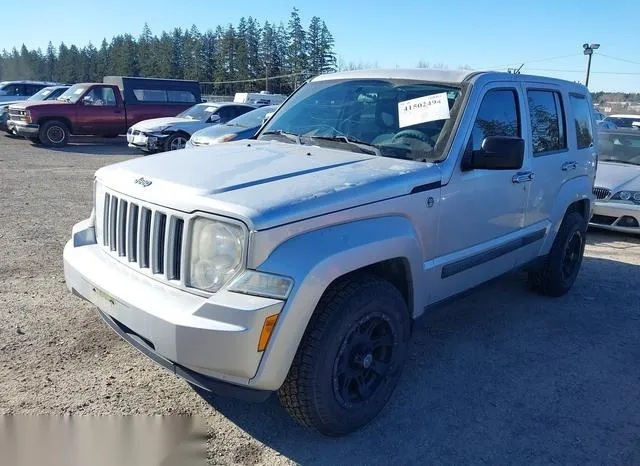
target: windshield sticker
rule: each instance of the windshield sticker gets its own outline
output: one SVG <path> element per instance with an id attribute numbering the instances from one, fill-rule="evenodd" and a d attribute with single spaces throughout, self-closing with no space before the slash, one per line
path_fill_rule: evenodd
<path id="1" fill-rule="evenodd" d="M 447 97 L 447 92 L 435 94 L 399 102 L 398 104 L 399 128 L 410 126 L 422 123 L 446 119 L 450 118 L 449 107 Z"/>
<path id="2" fill-rule="evenodd" d="M 74 91 L 74 95 L 78 95 L 84 92 L 85 89 L 83 88 L 79 88 Z"/>
<path id="3" fill-rule="evenodd" d="M 204 111 L 207 112 L 213 112 L 218 108 L 214 107 L 206 107 Z"/>

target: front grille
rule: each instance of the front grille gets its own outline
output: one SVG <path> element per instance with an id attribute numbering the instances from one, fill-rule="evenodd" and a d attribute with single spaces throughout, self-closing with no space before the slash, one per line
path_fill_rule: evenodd
<path id="1" fill-rule="evenodd" d="M 612 225 L 617 219 L 617 217 L 608 216 L 602 215 L 593 215 L 590 221 L 591 223 L 603 225 Z"/>
<path id="2" fill-rule="evenodd" d="M 594 187 L 593 189 L 593 193 L 596 197 L 598 199 L 604 199 L 608 198 L 611 194 L 611 192 L 609 189 L 601 187 Z"/>
<path id="3" fill-rule="evenodd" d="M 9 109 L 9 119 L 13 121 L 26 121 L 26 112 L 25 110 L 21 110 Z"/>
<path id="4" fill-rule="evenodd" d="M 141 205 L 134 199 L 126 199 L 115 193 L 105 193 L 102 212 L 102 245 L 111 254 L 130 266 L 164 280 L 182 280 L 182 256 L 184 221 L 182 217 L 170 212 Z"/>

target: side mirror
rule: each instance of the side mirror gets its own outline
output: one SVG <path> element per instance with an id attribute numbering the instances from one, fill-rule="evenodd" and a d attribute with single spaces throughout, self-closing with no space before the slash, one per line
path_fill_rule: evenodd
<path id="1" fill-rule="evenodd" d="M 217 114 L 213 114 L 209 117 L 208 122 L 212 123 L 216 123 L 220 122 L 221 118 L 221 116 Z"/>
<path id="2" fill-rule="evenodd" d="M 81 102 L 82 102 L 83 105 L 91 105 L 93 104 L 93 100 L 92 99 L 90 96 L 87 96 L 83 97 Z"/>
<path id="3" fill-rule="evenodd" d="M 524 141 L 521 137 L 491 136 L 483 140 L 480 151 L 470 151 L 465 155 L 462 168 L 465 170 L 478 169 L 501 170 L 512 170 L 519 169 L 523 166 L 524 152 Z"/>

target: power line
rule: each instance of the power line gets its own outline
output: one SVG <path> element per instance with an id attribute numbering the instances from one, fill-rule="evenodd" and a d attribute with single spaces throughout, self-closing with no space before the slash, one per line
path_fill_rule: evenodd
<path id="1" fill-rule="evenodd" d="M 525 62 L 517 60 L 507 64 L 498 66 L 487 67 L 487 69 L 499 69 L 506 68 L 512 65 L 516 64 L 520 64 L 524 63 L 525 65 L 529 63 L 537 63 L 546 61 L 550 61 L 560 59 L 574 57 L 582 54 L 573 53 L 568 55 L 557 56 L 546 58 L 537 59 L 525 61 Z"/>
<path id="2" fill-rule="evenodd" d="M 632 60 L 616 57 L 601 53 L 598 53 L 598 55 L 604 57 L 614 60 L 618 61 L 623 62 L 640 65 L 640 62 Z"/>
<path id="3" fill-rule="evenodd" d="M 530 70 L 537 71 L 561 72 L 574 73 L 583 73 L 585 70 L 575 70 L 559 69 L 537 68 L 529 68 Z M 616 72 L 596 71 L 592 71 L 593 74 L 617 75 L 640 75 L 640 72 Z"/>
<path id="4" fill-rule="evenodd" d="M 264 81 L 266 77 L 257 78 L 242 80 L 228 81 L 206 82 L 202 82 L 199 84 L 209 85 L 232 84 L 241 83 L 245 83 L 257 81 Z M 268 79 L 273 79 L 289 77 L 304 75 L 304 71 L 299 73 L 294 73 L 282 75 L 274 76 L 269 76 Z"/>

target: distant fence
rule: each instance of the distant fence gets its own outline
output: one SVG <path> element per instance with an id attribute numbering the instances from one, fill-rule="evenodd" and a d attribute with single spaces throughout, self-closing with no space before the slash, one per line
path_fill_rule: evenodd
<path id="1" fill-rule="evenodd" d="M 291 74 L 272 76 L 243 80 L 211 82 L 201 82 L 200 84 L 202 97 L 211 102 L 228 100 L 238 92 L 254 92 L 267 91 L 270 93 L 288 95 L 300 85 L 309 77 L 309 73 L 293 73 Z"/>

